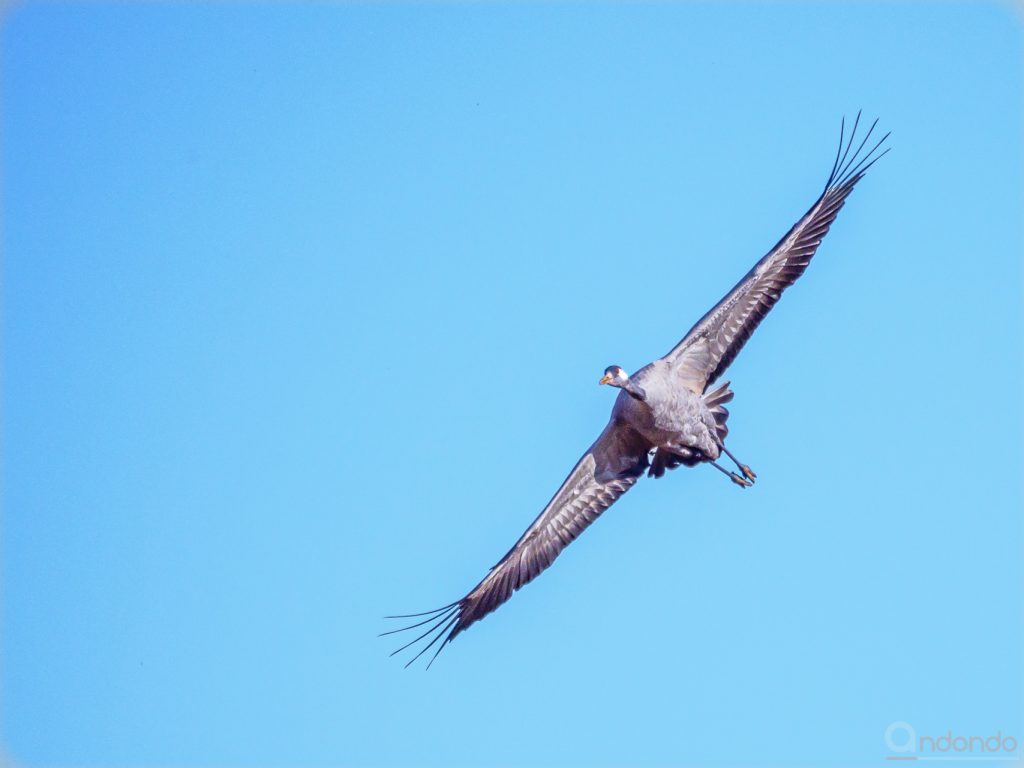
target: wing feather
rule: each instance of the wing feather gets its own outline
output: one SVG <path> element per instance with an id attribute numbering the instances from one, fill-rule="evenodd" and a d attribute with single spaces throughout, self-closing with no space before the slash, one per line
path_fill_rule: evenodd
<path id="1" fill-rule="evenodd" d="M 851 191 L 872 164 L 889 151 L 874 154 L 889 135 L 885 135 L 866 154 L 860 155 L 878 121 L 872 125 L 854 153 L 848 157 L 860 118 L 859 112 L 845 149 L 842 130 L 835 163 L 821 196 L 770 252 L 759 261 L 730 292 L 691 329 L 683 339 L 664 359 L 674 365 L 685 384 L 695 392 L 702 393 L 723 374 L 763 319 L 779 299 L 783 291 L 802 275 Z"/>
<path id="2" fill-rule="evenodd" d="M 641 436 L 624 424 L 613 420 L 579 461 L 548 504 L 507 553 L 490 570 L 481 582 L 462 599 L 443 608 L 422 615 L 431 617 L 394 633 L 431 623 L 430 629 L 394 652 L 399 652 L 430 636 L 430 643 L 419 651 L 409 664 L 441 640 L 435 650 L 434 657 L 459 634 L 506 602 L 515 591 L 526 585 L 552 564 L 561 552 L 633 485 L 648 467 L 648 444 Z"/>

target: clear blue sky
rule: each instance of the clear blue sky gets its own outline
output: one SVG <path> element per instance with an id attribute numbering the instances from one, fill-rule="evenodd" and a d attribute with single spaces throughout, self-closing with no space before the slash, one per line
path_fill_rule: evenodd
<path id="1" fill-rule="evenodd" d="M 1022 21 L 1009 6 L 982 3 L 513 5 L 22 4 L 2 25 L 4 461 L 2 531 L 2 749 L 21 766 L 884 766 L 886 726 L 904 720 L 922 734 L 1024 734 L 1022 583 Z M 734 364 L 729 446 L 760 473 L 757 488 L 743 493 L 707 466 L 640 483 L 536 581 L 450 646 L 427 674 L 390 659 L 382 614 L 426 609 L 459 598 L 520 535 L 603 425 L 615 393 L 595 383 L 608 363 L 634 369 L 665 352 L 815 200 L 831 165 L 841 117 L 862 108 L 893 133 L 890 152 L 857 188 L 803 279 L 787 294 Z"/>

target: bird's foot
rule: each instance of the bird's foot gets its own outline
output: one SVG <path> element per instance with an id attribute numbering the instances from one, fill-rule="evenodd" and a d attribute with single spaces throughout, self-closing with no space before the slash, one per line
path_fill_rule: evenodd
<path id="1" fill-rule="evenodd" d="M 748 465 L 742 463 L 722 444 L 720 446 L 721 451 L 729 457 L 733 461 L 743 474 L 747 481 L 749 481 L 748 486 L 756 481 L 757 475 Z"/>
<path id="2" fill-rule="evenodd" d="M 747 479 L 742 477 L 734 472 L 730 472 L 729 475 L 730 479 L 736 484 L 743 488 L 751 487 L 753 484 L 753 482 Z"/>

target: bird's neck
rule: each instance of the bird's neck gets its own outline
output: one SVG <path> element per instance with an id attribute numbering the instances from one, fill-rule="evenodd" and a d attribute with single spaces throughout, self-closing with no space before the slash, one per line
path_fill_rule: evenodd
<path id="1" fill-rule="evenodd" d="M 627 380 L 622 389 L 635 399 L 641 402 L 646 402 L 646 392 L 640 387 L 634 384 L 632 380 Z"/>

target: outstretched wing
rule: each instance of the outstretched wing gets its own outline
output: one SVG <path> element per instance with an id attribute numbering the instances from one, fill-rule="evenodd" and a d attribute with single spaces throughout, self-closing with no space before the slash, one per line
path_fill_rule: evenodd
<path id="1" fill-rule="evenodd" d="M 648 466 L 648 451 L 651 446 L 637 433 L 624 424 L 613 420 L 579 461 L 553 498 L 516 543 L 477 586 L 459 601 L 431 612 L 387 618 L 428 617 L 411 626 L 385 633 L 390 634 L 429 625 L 421 635 L 395 651 L 393 655 L 429 637 L 429 641 L 408 663 L 406 667 L 440 641 L 432 659 L 461 632 L 496 609 L 510 598 L 514 592 L 531 581 L 554 562 L 555 558 L 595 520 L 636 482 Z"/>
<path id="2" fill-rule="evenodd" d="M 802 275 L 851 191 L 872 164 L 889 150 L 874 154 L 889 135 L 885 135 L 861 158 L 861 153 L 878 122 L 873 123 L 854 153 L 850 154 L 860 117 L 859 112 L 845 149 L 842 129 L 834 166 L 822 194 L 810 209 L 767 255 L 762 258 L 727 295 L 692 328 L 683 339 L 664 359 L 675 367 L 685 384 L 694 392 L 701 393 L 725 371 L 762 320 L 775 304 L 784 290 Z"/>

